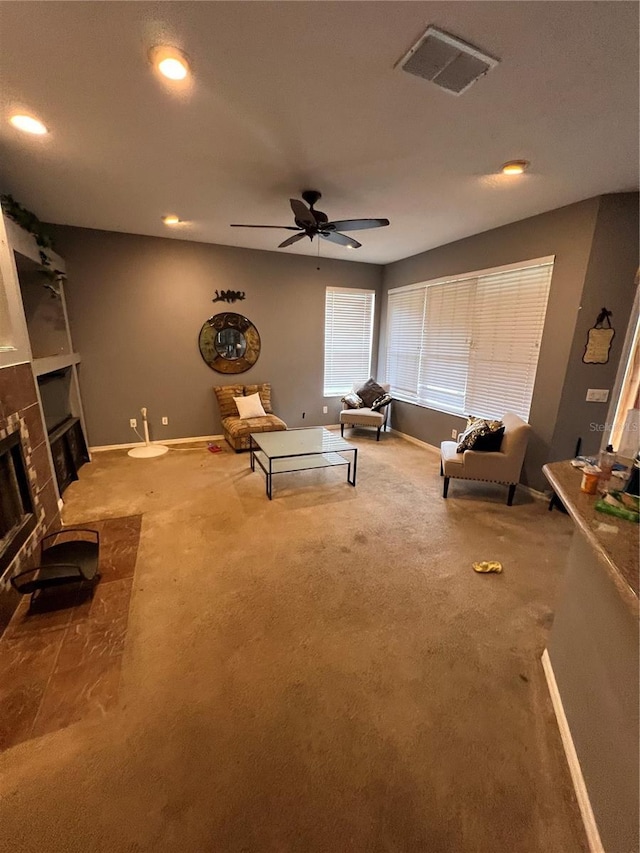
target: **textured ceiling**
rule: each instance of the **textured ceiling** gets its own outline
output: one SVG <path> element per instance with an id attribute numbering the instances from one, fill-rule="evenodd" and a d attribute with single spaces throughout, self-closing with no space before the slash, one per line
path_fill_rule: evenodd
<path id="1" fill-rule="evenodd" d="M 321 241 L 322 256 L 383 263 L 597 194 L 638 188 L 638 5 L 625 2 L 246 2 L 2 2 L 0 6 L 0 185 L 46 221 L 272 250 L 288 232 L 230 229 L 229 222 L 292 224 L 288 198 L 308 187 L 323 191 L 321 207 L 332 218 L 389 217 L 390 228 L 354 234 L 364 245 L 354 253 Z M 450 31 L 502 60 L 499 66 L 458 98 L 393 67 L 429 24 Z M 178 95 L 160 83 L 145 59 L 150 46 L 161 41 L 182 47 L 192 59 L 193 85 Z M 35 114 L 52 129 L 47 138 L 27 137 L 7 124 L 6 117 L 17 107 Z M 531 160 L 531 171 L 516 180 L 495 174 L 502 162 L 516 157 Z M 176 212 L 191 223 L 170 231 L 159 220 L 165 212 Z M 305 240 L 282 252 L 316 254 L 316 245 Z"/>

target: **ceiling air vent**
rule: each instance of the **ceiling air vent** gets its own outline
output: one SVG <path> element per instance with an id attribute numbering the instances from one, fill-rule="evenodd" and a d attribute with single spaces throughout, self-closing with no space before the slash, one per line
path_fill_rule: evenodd
<path id="1" fill-rule="evenodd" d="M 460 95 L 492 68 L 498 64 L 500 60 L 483 53 L 477 48 L 449 34 L 430 26 L 421 37 L 399 61 L 395 67 L 399 66 L 406 72 L 430 81 L 454 95 Z"/>

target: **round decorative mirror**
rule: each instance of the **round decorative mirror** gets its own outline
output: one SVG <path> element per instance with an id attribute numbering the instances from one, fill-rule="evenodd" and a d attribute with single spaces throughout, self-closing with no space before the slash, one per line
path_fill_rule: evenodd
<path id="1" fill-rule="evenodd" d="M 231 312 L 225 312 L 211 317 L 204 323 L 199 336 L 199 348 L 204 361 L 215 371 L 226 374 L 244 372 L 256 363 L 260 353 L 260 336 L 255 326 L 244 316 Z"/>

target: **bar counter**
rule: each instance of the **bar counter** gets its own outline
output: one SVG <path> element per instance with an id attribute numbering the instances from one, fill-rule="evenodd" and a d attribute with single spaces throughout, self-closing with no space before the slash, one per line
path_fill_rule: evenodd
<path id="1" fill-rule="evenodd" d="M 639 525 L 595 509 L 598 496 L 580 492 L 582 472 L 567 461 L 544 465 L 543 472 L 576 525 L 568 554 L 558 558 L 567 564 L 555 609 L 554 620 L 542 661 L 591 850 L 609 853 L 636 853 L 639 848 L 638 813 L 639 791 L 639 691 L 638 594 Z"/>
<path id="2" fill-rule="evenodd" d="M 575 523 L 590 543 L 624 599 L 636 615 L 638 614 L 640 525 L 594 509 L 598 496 L 584 494 L 580 489 L 582 474 L 581 470 L 572 466 L 569 461 L 545 464 L 543 472 Z M 613 478 L 611 483 L 622 483 L 617 478 Z"/>

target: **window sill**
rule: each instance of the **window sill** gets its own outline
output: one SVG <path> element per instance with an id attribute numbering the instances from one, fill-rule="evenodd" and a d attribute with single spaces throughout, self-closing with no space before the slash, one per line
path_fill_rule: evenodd
<path id="1" fill-rule="evenodd" d="M 405 398 L 396 394 L 395 395 L 392 389 L 391 393 L 393 401 L 404 403 L 429 410 L 453 416 L 466 421 L 467 416 L 457 411 L 444 408 L 439 408 L 432 405 L 428 405 L 422 402 Z"/>

